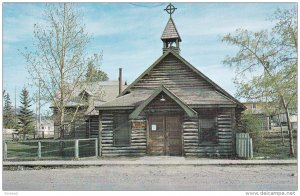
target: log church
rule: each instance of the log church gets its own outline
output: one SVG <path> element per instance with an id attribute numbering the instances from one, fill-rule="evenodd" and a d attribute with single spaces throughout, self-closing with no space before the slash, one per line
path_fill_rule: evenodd
<path id="1" fill-rule="evenodd" d="M 173 19 L 172 14 L 176 8 L 170 3 L 166 9 L 170 16 L 161 37 L 162 45 L 163 43 L 162 55 L 149 67 L 116 98 L 94 108 L 99 112 L 99 147 L 101 156 L 133 156 L 154 155 L 177 156 L 198 156 L 202 157 L 211 156 L 223 157 L 233 156 L 235 151 L 235 135 L 237 128 L 237 122 L 242 111 L 245 110 L 245 106 L 215 83 L 183 58 L 180 54 L 180 43 L 182 41 Z"/>

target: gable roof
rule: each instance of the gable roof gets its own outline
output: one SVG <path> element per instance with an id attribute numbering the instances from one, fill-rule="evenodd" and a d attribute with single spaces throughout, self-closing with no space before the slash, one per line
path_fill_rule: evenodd
<path id="1" fill-rule="evenodd" d="M 162 92 L 163 92 L 174 101 L 186 112 L 189 117 L 193 117 L 197 116 L 197 112 L 184 103 L 181 99 L 174 94 L 168 89 L 163 85 L 161 85 L 161 87 L 154 91 L 154 93 L 133 111 L 129 116 L 130 119 L 133 119 L 137 117 L 151 101 L 155 98 Z"/>
<path id="2" fill-rule="evenodd" d="M 175 52 L 170 48 L 159 58 L 146 70 L 133 82 L 122 92 L 121 96 L 127 93 L 129 93 L 131 88 L 141 79 L 147 74 L 159 63 L 168 55 L 171 54 L 175 56 L 177 58 L 185 65 L 190 68 L 190 69 L 201 77 L 214 87 L 214 88 L 233 102 L 234 102 L 243 109 L 246 109 L 246 107 L 240 102 L 227 92 L 215 83 L 201 72 L 193 66 L 187 61 L 178 54 Z"/>
<path id="3" fill-rule="evenodd" d="M 161 40 L 166 40 L 179 39 L 180 43 L 181 41 L 181 39 L 174 22 L 172 18 L 170 16 L 170 18 L 166 25 L 162 35 L 161 38 Z"/>
<path id="4" fill-rule="evenodd" d="M 74 107 L 79 106 L 77 105 L 81 103 L 81 95 L 84 93 L 90 97 L 93 101 L 97 101 L 98 104 L 106 102 L 111 100 L 115 98 L 119 95 L 119 81 L 115 80 L 111 80 L 109 81 L 102 81 L 86 83 L 86 84 L 81 86 L 77 86 L 73 91 L 68 102 L 66 104 L 67 107 Z M 128 85 L 125 85 L 125 80 L 122 85 L 123 90 Z M 70 88 L 72 87 L 71 85 Z"/>

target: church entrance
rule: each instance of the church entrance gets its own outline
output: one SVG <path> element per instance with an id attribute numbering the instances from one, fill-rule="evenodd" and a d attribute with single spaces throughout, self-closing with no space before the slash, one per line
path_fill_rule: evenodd
<path id="1" fill-rule="evenodd" d="M 153 155 L 159 155 L 178 156 L 182 156 L 182 115 L 154 115 L 148 117 L 148 145 L 147 150 L 148 148 L 148 154 Z"/>

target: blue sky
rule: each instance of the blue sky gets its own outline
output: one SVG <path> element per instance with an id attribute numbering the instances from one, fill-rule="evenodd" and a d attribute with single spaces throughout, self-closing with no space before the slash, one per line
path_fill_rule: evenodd
<path id="1" fill-rule="evenodd" d="M 169 17 L 167 13 L 163 10 L 169 3 L 77 3 L 78 8 L 83 12 L 83 21 L 86 25 L 87 32 L 93 36 L 87 50 L 89 54 L 103 52 L 102 70 L 106 72 L 111 80 L 118 79 L 118 68 L 122 66 L 124 80 L 131 83 L 158 58 L 162 55 L 162 42 L 160 38 Z M 236 48 L 221 42 L 222 36 L 233 31 L 238 28 L 245 28 L 253 31 L 271 28 L 273 24 L 266 19 L 278 8 L 285 9 L 291 8 L 296 3 L 172 3 L 178 8 L 172 16 L 182 39 L 181 47 L 181 55 L 194 66 L 231 94 L 235 95 L 235 87 L 233 83 L 234 71 L 228 67 L 224 66 L 222 62 L 226 55 L 234 54 Z M 30 76 L 26 70 L 26 62 L 18 51 L 26 47 L 31 48 L 33 37 L 33 24 L 42 22 L 41 17 L 45 3 L 3 3 L 3 25 L 3 44 L 2 49 L 3 65 L 2 69 L 3 79 L 3 87 L 14 100 L 14 91 L 16 87 L 18 106 L 20 90 L 30 82 Z"/>

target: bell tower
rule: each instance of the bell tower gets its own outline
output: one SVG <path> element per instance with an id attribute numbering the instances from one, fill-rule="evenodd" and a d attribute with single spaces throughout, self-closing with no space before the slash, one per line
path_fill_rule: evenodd
<path id="1" fill-rule="evenodd" d="M 177 53 L 179 54 L 180 52 L 179 42 L 181 42 L 181 39 L 176 27 L 176 26 L 172 18 L 172 15 L 177 8 L 175 8 L 171 3 L 164 9 L 170 16 L 170 17 L 166 25 L 162 35 L 161 38 L 161 39 L 163 42 L 163 52 L 164 54 L 167 50 L 171 49 Z"/>

